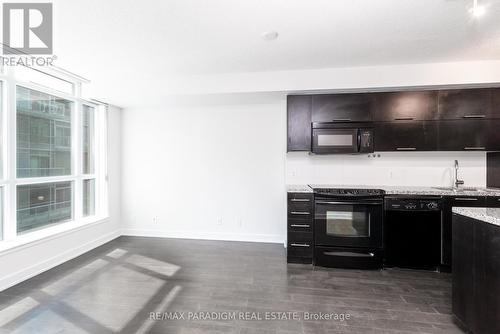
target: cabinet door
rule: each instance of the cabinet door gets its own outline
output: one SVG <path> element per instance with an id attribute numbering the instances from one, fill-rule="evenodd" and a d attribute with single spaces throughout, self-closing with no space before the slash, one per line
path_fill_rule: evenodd
<path id="1" fill-rule="evenodd" d="M 460 215 L 453 214 L 452 237 L 452 311 L 467 327 L 472 328 L 474 321 L 474 286 L 473 277 L 474 259 L 473 254 L 474 236 L 473 232 L 474 222 Z"/>
<path id="2" fill-rule="evenodd" d="M 487 205 L 485 206 L 492 208 L 500 208 L 500 197 L 488 197 L 487 200 Z"/>
<path id="3" fill-rule="evenodd" d="M 492 100 L 492 117 L 496 118 L 500 118 L 500 88 L 493 88 L 492 90 L 491 88 Z"/>
<path id="4" fill-rule="evenodd" d="M 312 118 L 313 122 L 360 122 L 373 121 L 372 112 L 374 108 L 374 103 L 375 99 L 374 94 L 337 94 L 333 95 L 317 95 L 313 96 Z"/>
<path id="5" fill-rule="evenodd" d="M 454 121 L 443 121 L 439 122 L 439 151 L 463 151 L 465 150 L 472 151 L 478 150 L 481 151 L 488 151 L 498 150 L 500 147 L 500 131 L 498 130 L 500 125 L 500 120 L 456 120 Z"/>
<path id="6" fill-rule="evenodd" d="M 376 123 L 375 128 L 374 142 L 375 146 L 375 151 L 433 151 L 437 150 L 437 129 L 436 122 L 406 121 L 401 121 L 397 122 L 384 122 Z"/>
<path id="7" fill-rule="evenodd" d="M 413 120 L 433 120 L 438 118 L 437 107 L 437 91 L 413 91 L 411 92 L 390 92 L 377 94 L 377 102 L 374 117 L 375 121 Z"/>
<path id="8" fill-rule="evenodd" d="M 310 151 L 311 145 L 311 105 L 312 97 L 303 95 L 305 96 L 287 96 L 287 137 L 288 135 L 287 144 L 287 151 Z"/>
<path id="9" fill-rule="evenodd" d="M 500 333 L 500 255 L 500 227 L 487 223 L 475 221 L 474 242 L 474 270 L 475 304 L 473 308 L 475 315 L 475 321 L 472 329 L 474 333 Z"/>
<path id="10" fill-rule="evenodd" d="M 495 116 L 492 110 L 492 89 L 461 89 L 459 90 L 447 90 L 439 91 L 438 102 L 439 115 L 440 119 L 456 119 L 491 118 Z"/>

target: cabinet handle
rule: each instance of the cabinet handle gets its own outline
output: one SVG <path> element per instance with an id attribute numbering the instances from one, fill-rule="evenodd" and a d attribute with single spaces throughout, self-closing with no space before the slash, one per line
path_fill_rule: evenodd
<path id="1" fill-rule="evenodd" d="M 464 147 L 464 150 L 485 150 L 485 147 Z"/>
<path id="2" fill-rule="evenodd" d="M 402 117 L 400 118 L 395 118 L 396 121 L 410 120 L 414 120 L 416 118 L 412 117 Z"/>
<path id="3" fill-rule="evenodd" d="M 349 122 L 352 120 L 348 118 L 345 119 L 333 119 L 332 122 Z"/>
<path id="4" fill-rule="evenodd" d="M 414 151 L 417 149 L 414 147 L 399 147 L 395 149 L 398 151 Z"/>
<path id="5" fill-rule="evenodd" d="M 297 199 L 293 198 L 295 199 L 291 199 L 291 202 L 310 202 L 310 199 Z"/>
<path id="6" fill-rule="evenodd" d="M 292 224 L 291 227 L 297 227 L 304 228 L 308 228 L 311 226 L 307 224 Z"/>
<path id="7" fill-rule="evenodd" d="M 291 246 L 296 247 L 311 247 L 309 246 L 311 245 L 307 244 L 291 243 Z"/>
<path id="8" fill-rule="evenodd" d="M 298 215 L 308 215 L 311 213 L 307 212 L 304 212 L 292 211 L 291 214 Z"/>
<path id="9" fill-rule="evenodd" d="M 485 118 L 485 115 L 464 115 L 463 118 L 471 119 L 474 118 Z"/>
<path id="10" fill-rule="evenodd" d="M 455 200 L 460 201 L 478 201 L 478 199 L 476 198 L 455 198 Z"/>

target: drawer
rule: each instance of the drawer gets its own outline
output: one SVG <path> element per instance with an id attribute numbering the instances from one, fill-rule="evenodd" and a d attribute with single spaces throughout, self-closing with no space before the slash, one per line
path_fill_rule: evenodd
<path id="1" fill-rule="evenodd" d="M 339 268 L 362 269 L 382 269 L 382 251 L 379 249 L 346 248 L 328 247 L 317 247 L 315 257 L 315 264 L 319 266 Z"/>
<path id="2" fill-rule="evenodd" d="M 312 204 L 309 202 L 289 202 L 288 205 L 288 212 L 312 212 Z"/>
<path id="3" fill-rule="evenodd" d="M 496 208 L 500 208 L 500 197 L 487 197 L 486 207 Z"/>
<path id="4" fill-rule="evenodd" d="M 312 220 L 297 220 L 289 219 L 288 222 L 288 231 L 291 232 L 303 232 L 312 233 L 313 231 Z"/>
<path id="5" fill-rule="evenodd" d="M 311 193 L 287 193 L 288 203 L 293 203 L 291 204 L 298 203 L 307 203 L 312 204 L 313 200 L 313 194 Z"/>
<path id="6" fill-rule="evenodd" d="M 450 202 L 452 207 L 485 207 L 486 205 L 486 197 L 464 196 L 456 196 L 450 198 Z"/>
<path id="7" fill-rule="evenodd" d="M 290 241 L 289 239 L 287 247 L 287 255 L 288 257 L 299 258 L 312 258 L 313 252 L 313 247 L 312 242 L 306 242 Z"/>
<path id="8" fill-rule="evenodd" d="M 313 240 L 313 233 L 309 232 L 299 231 L 288 231 L 288 242 L 308 243 L 312 244 Z"/>
<path id="9" fill-rule="evenodd" d="M 302 210 L 298 211 L 294 210 L 290 210 L 290 208 L 289 207 L 288 216 L 288 220 L 295 220 L 308 221 L 312 221 L 313 215 L 312 210 Z"/>

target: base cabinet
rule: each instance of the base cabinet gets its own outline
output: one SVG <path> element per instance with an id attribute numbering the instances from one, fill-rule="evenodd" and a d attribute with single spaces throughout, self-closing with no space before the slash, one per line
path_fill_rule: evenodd
<path id="1" fill-rule="evenodd" d="M 453 219 L 453 260 L 452 283 L 452 309 L 454 314 L 472 333 L 479 334 L 500 333 L 500 227 L 477 220 L 454 214 Z"/>
<path id="2" fill-rule="evenodd" d="M 292 263 L 312 264 L 313 254 L 313 197 L 313 193 L 287 193 L 287 200 L 287 262 Z"/>

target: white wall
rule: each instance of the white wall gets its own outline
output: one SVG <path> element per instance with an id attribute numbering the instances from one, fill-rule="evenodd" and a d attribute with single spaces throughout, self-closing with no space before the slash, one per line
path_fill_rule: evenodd
<path id="1" fill-rule="evenodd" d="M 285 100 L 273 98 L 264 103 L 242 97 L 239 104 L 233 99 L 230 105 L 211 102 L 200 105 L 166 106 L 156 109 L 125 109 L 123 116 L 123 218 L 125 234 L 153 236 L 250 241 L 283 242 L 286 227 L 285 166 L 286 121 Z"/>
<path id="2" fill-rule="evenodd" d="M 422 87 L 426 86 L 447 87 L 462 85 L 469 87 L 498 85 L 500 78 L 500 61 L 395 65 L 388 66 L 209 75 L 174 78 L 153 78 L 147 87 L 137 88 L 143 105 L 125 108 L 123 122 L 123 225 L 125 234 L 173 237 L 281 242 L 285 239 L 286 225 L 285 184 L 344 184 L 432 186 L 451 186 L 453 161 L 459 159 L 461 166 L 461 177 L 468 186 L 485 186 L 485 154 L 476 152 L 460 153 L 384 153 L 379 159 L 365 156 L 310 156 L 306 153 L 286 153 L 286 93 L 310 91 L 375 91 L 383 89 Z M 166 105 L 166 101 L 181 101 L 181 105 Z M 161 87 L 163 93 L 150 89 L 150 86 Z"/>
<path id="3" fill-rule="evenodd" d="M 482 152 L 398 152 L 378 153 L 380 157 L 360 155 L 316 156 L 301 152 L 287 153 L 286 168 L 286 184 L 323 184 L 356 185 L 431 186 L 452 186 L 454 177 L 454 159 L 459 160 L 459 178 L 465 181 L 465 186 L 473 186 L 486 187 L 486 154 Z"/>
<path id="4" fill-rule="evenodd" d="M 0 253 L 0 291 L 58 265 L 113 239 L 120 235 L 120 220 L 121 208 L 120 204 L 121 182 L 121 110 L 110 106 L 109 113 L 108 152 L 108 160 L 110 203 L 110 218 L 105 221 L 63 233 Z"/>

